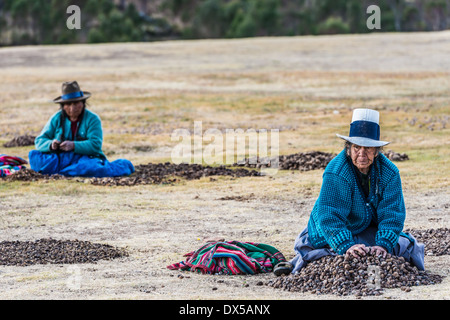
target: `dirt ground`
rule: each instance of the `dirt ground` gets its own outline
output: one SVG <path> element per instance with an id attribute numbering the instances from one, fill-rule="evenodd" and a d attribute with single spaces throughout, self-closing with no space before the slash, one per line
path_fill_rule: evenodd
<path id="1" fill-rule="evenodd" d="M 193 121 L 202 120 L 205 128 L 280 128 L 280 154 L 311 150 L 338 153 L 343 146 L 334 133 L 347 133 L 352 107 L 375 107 L 381 111 L 382 133 L 386 140 L 393 140 L 392 149 L 409 154 L 411 160 L 396 163 L 401 171 L 407 214 L 405 228 L 421 229 L 449 227 L 449 130 L 446 124 L 450 116 L 448 86 L 450 82 L 450 32 L 433 33 L 247 39 L 237 40 L 174 41 L 155 43 L 21 47 L 0 49 L 0 66 L 3 78 L 0 84 L 0 141 L 2 145 L 18 134 L 37 134 L 56 109 L 49 101 L 58 95 L 61 82 L 75 79 L 93 95 L 90 108 L 101 116 L 105 135 L 104 149 L 109 159 L 128 158 L 135 164 L 169 160 L 173 144 L 169 136 L 175 128 L 191 128 Z M 95 186 L 81 181 L 0 182 L 0 240 L 77 239 L 108 244 L 128 249 L 130 256 L 91 264 L 63 265 L 0 266 L 0 299 L 283 299 L 350 299 L 346 297 L 287 292 L 262 285 L 274 274 L 262 274 L 251 276 L 211 276 L 168 270 L 166 266 L 184 260 L 183 254 L 197 249 L 210 237 L 222 237 L 228 240 L 260 242 L 274 245 L 289 259 L 293 257 L 293 241 L 307 223 L 310 212 L 320 190 L 322 169 L 304 172 L 283 170 L 272 176 L 233 178 L 228 177 L 206 178 L 166 185 L 144 185 L 128 187 Z M 437 285 L 412 287 L 410 292 L 389 288 L 380 296 L 360 299 L 399 300 L 417 299 L 434 300 L 449 299 L 450 279 L 449 256 L 427 256 L 424 263 L 428 271 L 445 276 L 443 282 Z M 15 147 L 0 152 L 26 158 L 31 147 Z"/>
<path id="2" fill-rule="evenodd" d="M 100 261 L 95 264 L 63 265 L 37 265 L 25 267 L 1 266 L 2 299 L 235 299 L 336 299 L 336 296 L 318 296 L 311 294 L 290 293 L 264 286 L 259 286 L 258 282 L 269 280 L 274 274 L 265 274 L 250 276 L 210 276 L 167 270 L 167 265 L 183 260 L 182 254 L 201 247 L 205 238 L 221 236 L 228 240 L 236 240 L 269 243 L 280 249 L 288 259 L 292 257 L 293 240 L 306 224 L 310 210 L 315 199 L 295 192 L 296 173 L 279 177 L 280 182 L 293 185 L 289 190 L 290 196 L 280 196 L 266 197 L 257 180 L 261 178 L 266 185 L 272 183 L 267 177 L 250 178 L 245 189 L 240 181 L 223 180 L 214 182 L 204 181 L 193 190 L 189 185 L 170 187 L 151 187 L 126 189 L 104 201 L 105 193 L 100 191 L 74 195 L 36 195 L 8 196 L 3 199 L 1 209 L 9 214 L 2 221 L 1 240 L 31 240 L 49 237 L 56 239 L 77 239 L 111 244 L 129 249 L 130 256 L 109 261 Z M 407 228 L 429 228 L 448 225 L 448 196 L 443 198 L 443 193 L 405 193 L 408 209 Z M 413 287 L 411 292 L 406 293 L 398 289 L 388 289 L 379 299 L 448 299 L 449 256 L 426 256 L 426 268 L 431 272 L 447 276 L 441 284 L 431 286 Z M 252 199 L 247 201 L 216 200 L 227 195 L 248 195 L 253 192 Z M 428 208 L 431 204 L 435 206 L 431 213 Z"/>

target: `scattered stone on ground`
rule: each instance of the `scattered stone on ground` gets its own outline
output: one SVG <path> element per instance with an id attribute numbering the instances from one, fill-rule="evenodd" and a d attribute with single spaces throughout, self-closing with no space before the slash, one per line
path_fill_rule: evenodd
<path id="1" fill-rule="evenodd" d="M 411 126 L 417 126 L 418 128 L 422 128 L 427 129 L 431 131 L 438 130 L 445 130 L 450 119 L 449 115 L 437 116 L 432 116 L 426 115 L 424 116 L 415 116 L 410 119 L 409 117 L 404 118 L 400 119 L 401 118 L 396 118 L 397 121 L 401 123 L 407 122 Z"/>
<path id="2" fill-rule="evenodd" d="M 420 271 L 403 258 L 389 255 L 385 258 L 369 254 L 359 258 L 347 258 L 342 255 L 322 257 L 318 260 L 310 262 L 296 274 L 285 275 L 269 280 L 266 284 L 271 287 L 278 288 L 293 292 L 308 292 L 316 294 L 354 295 L 358 296 L 381 295 L 384 288 L 400 288 L 404 291 L 409 292 L 413 286 L 438 284 L 442 281 L 443 276 L 430 273 L 426 271 Z"/>
<path id="3" fill-rule="evenodd" d="M 428 255 L 438 256 L 450 254 L 450 228 L 438 228 L 436 229 L 426 229 L 422 230 L 414 229 L 406 229 L 405 232 L 412 234 L 418 242 L 425 244 L 425 254 Z"/>
<path id="4" fill-rule="evenodd" d="M 36 137 L 31 135 L 25 134 L 27 135 L 17 136 L 8 142 L 4 143 L 3 146 L 7 148 L 14 147 L 27 146 L 34 145 L 34 142 Z"/>
<path id="5" fill-rule="evenodd" d="M 391 150 L 386 150 L 388 151 L 382 151 L 382 152 L 389 160 L 394 161 L 402 161 L 409 160 L 409 156 L 407 154 L 403 153 L 404 154 L 397 153 Z"/>
<path id="6" fill-rule="evenodd" d="M 0 242 L 0 265 L 17 266 L 27 266 L 37 264 L 63 264 L 86 263 L 94 263 L 100 260 L 108 260 L 128 256 L 128 254 L 125 249 L 118 248 L 105 244 L 92 243 L 88 241 L 72 240 L 41 239 L 33 241 L 4 241 Z"/>
<path id="7" fill-rule="evenodd" d="M 248 195 L 242 195 L 230 196 L 226 196 L 218 198 L 217 200 L 228 201 L 228 200 L 239 201 L 248 201 L 254 199 L 255 199 L 255 197 L 254 193 L 252 193 Z"/>

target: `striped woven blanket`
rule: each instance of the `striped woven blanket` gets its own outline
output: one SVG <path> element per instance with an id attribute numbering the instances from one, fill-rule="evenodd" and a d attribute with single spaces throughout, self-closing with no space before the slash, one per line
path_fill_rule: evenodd
<path id="1" fill-rule="evenodd" d="M 174 270 L 186 270 L 193 271 L 205 274 L 225 274 L 229 275 L 244 274 L 251 274 L 271 272 L 278 262 L 285 262 L 286 260 L 282 253 L 272 246 L 265 244 L 249 242 L 231 241 L 225 242 L 211 242 L 203 245 L 200 249 L 183 255 L 188 258 L 184 261 L 167 266 L 167 268 Z"/>
<path id="2" fill-rule="evenodd" d="M 13 173 L 23 168 L 25 168 L 24 164 L 27 164 L 28 162 L 20 157 L 10 156 L 4 154 L 0 154 L 0 177 L 4 177 Z"/>

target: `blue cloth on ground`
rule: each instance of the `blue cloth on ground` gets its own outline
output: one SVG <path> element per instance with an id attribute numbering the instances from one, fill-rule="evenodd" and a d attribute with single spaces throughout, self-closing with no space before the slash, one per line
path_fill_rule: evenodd
<path id="1" fill-rule="evenodd" d="M 305 228 L 298 236 L 295 242 L 294 248 L 296 255 L 290 262 L 293 266 L 292 274 L 300 271 L 309 262 L 316 260 L 328 255 L 338 255 L 328 246 L 317 249 L 313 247 L 308 234 L 308 228 Z M 405 257 L 405 260 L 416 266 L 420 270 L 424 270 L 424 244 L 417 242 L 411 234 L 407 233 L 401 233 L 397 244 L 393 249 L 392 255 Z M 375 227 L 369 227 L 362 232 L 353 236 L 353 242 L 371 246 L 377 245 L 375 243 L 376 232 L 379 230 Z"/>
<path id="2" fill-rule="evenodd" d="M 30 168 L 35 171 L 40 173 L 49 175 L 56 174 L 67 176 L 94 177 L 102 178 L 103 177 L 110 177 L 127 176 L 131 174 L 135 171 L 133 164 L 128 159 L 118 159 L 111 162 L 105 159 L 78 154 L 71 152 L 49 153 L 45 153 L 35 150 L 31 150 L 29 153 L 29 158 Z"/>

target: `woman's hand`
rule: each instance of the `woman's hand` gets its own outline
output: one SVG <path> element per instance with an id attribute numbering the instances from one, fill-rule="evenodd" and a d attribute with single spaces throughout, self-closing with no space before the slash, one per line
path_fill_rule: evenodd
<path id="1" fill-rule="evenodd" d="M 61 142 L 59 140 L 55 139 L 52 142 L 51 146 L 51 150 L 55 150 L 59 149 L 60 145 Z"/>
<path id="2" fill-rule="evenodd" d="M 363 244 L 358 244 L 354 245 L 347 250 L 345 255 L 346 255 L 347 259 L 349 257 L 361 258 L 360 257 L 364 256 L 369 252 L 369 248 L 367 247 Z"/>
<path id="3" fill-rule="evenodd" d="M 65 141 L 61 143 L 59 147 L 60 147 L 61 150 L 66 151 L 70 151 L 74 150 L 74 142 L 72 141 Z"/>
<path id="4" fill-rule="evenodd" d="M 380 246 L 373 246 L 369 248 L 371 253 L 376 255 L 378 256 L 382 256 L 384 258 L 386 257 L 387 253 L 386 249 Z"/>

